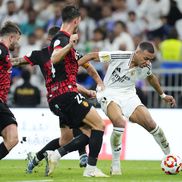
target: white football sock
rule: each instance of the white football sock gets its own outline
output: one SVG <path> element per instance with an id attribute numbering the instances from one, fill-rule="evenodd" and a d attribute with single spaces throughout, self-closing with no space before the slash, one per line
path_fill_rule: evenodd
<path id="1" fill-rule="evenodd" d="M 114 127 L 113 126 L 113 131 L 111 135 L 110 141 L 112 150 L 112 164 L 116 163 L 120 163 L 120 157 L 121 149 L 122 137 L 124 132 L 124 128 Z"/>
<path id="2" fill-rule="evenodd" d="M 161 148 L 165 155 L 166 155 L 170 153 L 170 149 L 169 144 L 162 129 L 158 126 L 156 126 L 156 128 L 149 133 L 152 134 L 154 138 Z"/>

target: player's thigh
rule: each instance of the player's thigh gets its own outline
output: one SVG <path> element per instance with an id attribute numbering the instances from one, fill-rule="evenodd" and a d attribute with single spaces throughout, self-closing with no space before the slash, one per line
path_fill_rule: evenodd
<path id="1" fill-rule="evenodd" d="M 90 128 L 91 126 L 91 129 L 100 130 L 102 130 L 103 132 L 104 128 L 104 123 L 102 119 L 98 113 L 97 112 L 95 108 L 93 107 L 92 107 L 83 120 L 83 123 L 87 124 Z"/>
<path id="2" fill-rule="evenodd" d="M 60 127 L 61 136 L 59 141 L 60 145 L 64 145 L 70 142 L 73 138 L 73 134 L 72 129 L 68 128 L 70 127 L 65 126 L 61 128 Z"/>
<path id="3" fill-rule="evenodd" d="M 129 119 L 130 121 L 138 124 L 144 127 L 147 131 L 151 131 L 156 127 L 156 123 L 155 122 L 151 116 L 151 115 L 148 110 L 144 105 L 139 105 L 132 114 Z"/>
<path id="4" fill-rule="evenodd" d="M 122 111 L 119 105 L 113 101 L 112 101 L 108 104 L 107 109 L 107 115 L 113 124 L 114 127 L 120 127 L 124 128 L 126 123 L 126 122 L 122 114 Z"/>

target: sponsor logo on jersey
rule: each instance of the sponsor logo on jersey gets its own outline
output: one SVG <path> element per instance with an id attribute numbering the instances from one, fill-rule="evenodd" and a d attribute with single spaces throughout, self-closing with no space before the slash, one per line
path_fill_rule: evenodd
<path id="1" fill-rule="evenodd" d="M 87 101 L 83 101 L 82 103 L 84 107 L 88 107 L 89 105 Z"/>

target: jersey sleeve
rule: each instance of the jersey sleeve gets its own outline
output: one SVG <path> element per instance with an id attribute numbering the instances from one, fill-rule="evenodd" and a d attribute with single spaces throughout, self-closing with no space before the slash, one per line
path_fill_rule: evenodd
<path id="1" fill-rule="evenodd" d="M 4 59 L 5 57 L 6 59 L 7 52 L 6 48 L 4 46 L 0 45 L 0 60 Z"/>
<path id="2" fill-rule="evenodd" d="M 106 51 L 103 51 L 99 52 L 99 58 L 100 62 L 110 62 L 111 60 L 111 52 Z"/>
<path id="3" fill-rule="evenodd" d="M 121 62 L 125 60 L 126 58 L 130 58 L 129 57 L 131 54 L 126 54 L 125 51 L 103 51 L 99 52 L 99 58 L 100 62 L 110 62 L 117 61 Z M 130 55 L 128 56 L 126 55 Z"/>
<path id="4" fill-rule="evenodd" d="M 57 37 L 55 40 L 54 39 L 52 43 L 53 49 L 56 49 L 65 47 L 68 43 L 67 38 L 63 36 L 61 36 Z"/>
<path id="5" fill-rule="evenodd" d="M 32 65 L 38 65 L 39 63 L 39 59 L 41 55 L 40 56 L 40 51 L 31 51 L 33 52 L 29 53 L 26 55 L 24 57 L 25 60 Z"/>

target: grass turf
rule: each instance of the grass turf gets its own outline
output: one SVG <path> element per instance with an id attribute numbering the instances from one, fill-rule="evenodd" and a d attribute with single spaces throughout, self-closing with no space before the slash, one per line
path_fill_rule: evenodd
<path id="1" fill-rule="evenodd" d="M 72 160 L 62 160 L 52 176 L 48 177 L 44 177 L 44 172 L 45 162 L 40 166 L 35 168 L 35 171 L 31 174 L 26 174 L 25 171 L 27 161 L 19 160 L 0 160 L 0 182 L 8 182 L 12 181 L 21 182 L 60 182 L 98 182 L 96 181 L 103 182 L 157 182 L 166 181 L 171 182 L 178 181 L 182 182 L 182 173 L 175 175 L 167 175 L 163 173 L 160 167 L 160 161 L 122 161 L 123 175 L 121 176 L 114 176 L 107 178 L 86 178 L 82 176 L 83 169 L 78 167 L 79 166 L 78 161 Z M 98 167 L 107 174 L 109 174 L 110 165 L 111 161 L 98 161 Z"/>

